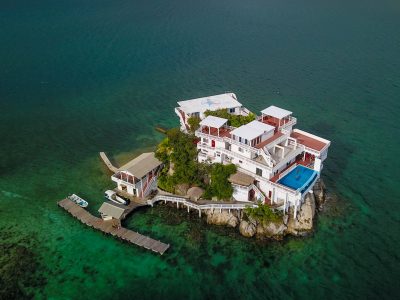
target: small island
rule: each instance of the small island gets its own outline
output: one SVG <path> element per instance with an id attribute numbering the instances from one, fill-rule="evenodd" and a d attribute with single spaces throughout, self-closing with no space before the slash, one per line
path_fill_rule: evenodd
<path id="1" fill-rule="evenodd" d="M 281 239 L 286 235 L 301 235 L 312 230 L 315 213 L 325 200 L 325 187 L 320 177 L 324 162 L 327 157 L 330 141 L 301 130 L 292 128 L 298 123 L 290 111 L 272 105 L 261 111 L 259 117 L 240 104 L 233 92 L 208 97 L 179 101 L 175 111 L 179 118 L 180 127 L 166 131 L 166 137 L 157 147 L 156 152 L 144 153 L 121 167 L 113 169 L 114 173 L 110 178 L 118 185 L 114 190 L 117 197 L 136 203 L 153 206 L 156 202 L 173 203 L 178 207 L 197 210 L 200 216 L 206 215 L 208 224 L 224 225 L 237 228 L 242 235 L 248 237 L 254 236 Z M 118 220 L 124 213 L 115 214 L 115 207 L 123 207 L 110 199 L 99 210 L 103 220 Z"/>

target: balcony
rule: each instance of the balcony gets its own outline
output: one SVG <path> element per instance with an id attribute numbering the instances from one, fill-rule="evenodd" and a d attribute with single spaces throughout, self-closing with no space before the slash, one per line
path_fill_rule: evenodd
<path id="1" fill-rule="evenodd" d="M 118 182 L 121 181 L 125 184 L 128 184 L 132 186 L 136 187 L 136 185 L 139 181 L 135 178 L 134 177 L 121 172 L 119 172 L 111 176 L 111 178 L 114 182 Z"/>

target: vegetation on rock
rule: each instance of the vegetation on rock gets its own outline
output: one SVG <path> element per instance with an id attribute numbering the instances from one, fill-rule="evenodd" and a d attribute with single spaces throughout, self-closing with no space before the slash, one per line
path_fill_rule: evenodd
<path id="1" fill-rule="evenodd" d="M 178 184 L 186 183 L 190 185 L 201 185 L 204 172 L 203 168 L 197 161 L 196 137 L 193 135 L 189 135 L 182 132 L 179 129 L 175 128 L 167 131 L 167 138 L 162 141 L 158 146 L 155 154 L 157 158 L 165 164 L 165 165 L 159 177 L 158 181 L 159 187 L 169 192 L 174 192 L 175 186 Z M 168 174 L 171 162 L 173 165 L 173 174 Z"/>
<path id="2" fill-rule="evenodd" d="M 252 113 L 246 116 L 238 115 L 233 115 L 229 113 L 226 109 L 218 109 L 220 110 L 212 111 L 208 110 L 203 113 L 207 116 L 213 116 L 223 118 L 228 120 L 227 125 L 235 127 L 239 127 L 246 124 L 251 122 L 251 121 L 255 120 L 256 116 Z"/>
<path id="3" fill-rule="evenodd" d="M 229 176 L 236 172 L 236 166 L 232 164 L 225 165 L 218 163 L 212 165 L 211 172 L 211 181 L 209 186 L 207 186 L 204 196 L 205 198 L 209 198 L 216 197 L 219 199 L 226 199 L 226 200 L 231 198 L 233 193 L 233 189 L 232 185 L 228 181 Z"/>
<path id="4" fill-rule="evenodd" d="M 270 222 L 279 222 L 282 218 L 281 214 L 277 212 L 275 212 L 267 205 L 260 203 L 259 203 L 257 207 L 246 207 L 244 211 L 247 217 L 248 217 L 255 220 L 260 223 L 264 224 L 264 225 Z"/>

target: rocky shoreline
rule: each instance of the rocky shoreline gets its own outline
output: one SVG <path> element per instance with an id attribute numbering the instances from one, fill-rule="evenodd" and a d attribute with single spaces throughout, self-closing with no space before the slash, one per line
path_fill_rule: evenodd
<path id="1" fill-rule="evenodd" d="M 207 222 L 209 224 L 225 226 L 237 228 L 241 235 L 248 237 L 268 238 L 280 240 L 286 235 L 301 236 L 312 232 L 314 226 L 314 222 L 317 212 L 320 211 L 326 199 L 325 185 L 321 179 L 315 185 L 312 192 L 307 195 L 297 215 L 295 220 L 293 216 L 293 212 L 289 210 L 289 213 L 283 216 L 279 221 L 275 222 L 262 223 L 250 218 L 242 211 L 233 211 L 229 212 L 225 210 L 221 211 L 217 210 L 206 210 Z"/>

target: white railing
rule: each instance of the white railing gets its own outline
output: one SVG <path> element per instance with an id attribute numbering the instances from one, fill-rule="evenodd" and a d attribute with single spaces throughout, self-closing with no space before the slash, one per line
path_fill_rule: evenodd
<path id="1" fill-rule="evenodd" d="M 214 151 L 219 151 L 224 154 L 229 156 L 233 156 L 241 160 L 244 160 L 255 165 L 266 169 L 271 170 L 271 167 L 268 166 L 247 157 L 241 155 L 233 151 L 222 148 L 214 148 L 202 143 L 200 143 L 198 144 L 200 148 L 206 149 Z"/>
<path id="2" fill-rule="evenodd" d="M 287 123 L 283 124 L 280 126 L 279 127 L 280 130 L 285 129 L 288 127 L 293 126 L 297 124 L 297 119 L 295 117 L 291 117 L 289 121 Z"/>
<path id="3" fill-rule="evenodd" d="M 212 203 L 198 204 L 189 200 L 189 199 L 183 197 L 179 197 L 171 195 L 158 195 L 153 198 L 147 201 L 149 205 L 153 206 L 155 202 L 161 201 L 170 202 L 184 205 L 189 208 L 193 208 L 197 210 L 216 209 L 235 209 L 237 210 L 244 209 L 247 207 L 257 207 L 257 205 L 252 203 Z M 210 201 L 212 200 L 207 200 Z"/>
<path id="4" fill-rule="evenodd" d="M 136 183 L 132 183 L 124 180 L 125 179 L 118 178 L 117 176 L 113 175 L 111 177 L 112 181 L 117 182 L 115 183 L 120 183 L 122 184 L 131 186 L 135 188 L 138 188 L 139 186 L 140 181 Z"/>

